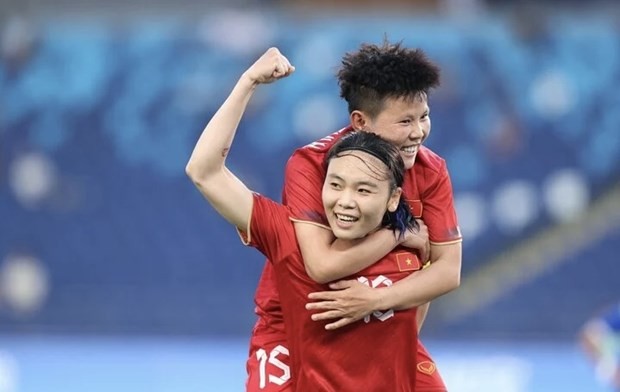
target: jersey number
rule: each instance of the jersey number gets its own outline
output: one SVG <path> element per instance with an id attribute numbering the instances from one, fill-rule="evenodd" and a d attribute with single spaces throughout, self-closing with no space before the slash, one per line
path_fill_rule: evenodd
<path id="1" fill-rule="evenodd" d="M 268 362 L 282 371 L 282 375 L 278 376 L 270 374 L 268 376 L 268 381 L 278 385 L 282 385 L 290 379 L 290 367 L 277 358 L 280 353 L 288 357 L 289 353 L 288 349 L 279 344 L 267 355 L 266 350 L 262 349 L 257 350 L 256 355 L 259 362 L 259 385 L 261 389 L 265 388 L 267 382 L 266 371 L 266 363 Z"/>
<path id="2" fill-rule="evenodd" d="M 358 277 L 357 280 L 362 283 L 373 288 L 381 286 L 390 286 L 394 283 L 388 278 L 381 275 L 372 280 L 365 277 Z M 371 314 L 378 319 L 383 322 L 390 318 L 394 316 L 393 308 L 384 312 L 379 311 L 375 311 Z M 371 315 L 364 316 L 364 323 L 369 323 L 371 319 Z"/>

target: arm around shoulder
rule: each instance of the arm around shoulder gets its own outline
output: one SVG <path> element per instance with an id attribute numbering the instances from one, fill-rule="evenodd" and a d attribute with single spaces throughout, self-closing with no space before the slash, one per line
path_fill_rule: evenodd
<path id="1" fill-rule="evenodd" d="M 296 235 L 308 275 L 318 283 L 327 283 L 347 276 L 357 272 L 377 261 L 395 247 L 398 243 L 395 235 L 387 229 L 376 232 L 357 242 L 352 246 L 345 246 L 339 241 L 335 239 L 331 230 L 321 218 L 325 214 L 322 199 L 322 190 L 325 174 L 323 166 L 324 157 L 321 151 L 314 150 L 308 146 L 295 152 L 288 162 L 285 173 L 285 184 L 283 194 L 283 199 L 293 214 Z"/>
<path id="2" fill-rule="evenodd" d="M 352 245 L 345 245 L 334 239 L 332 232 L 326 227 L 307 222 L 295 222 L 295 230 L 307 273 L 314 280 L 318 283 L 327 283 L 350 275 L 360 271 L 372 264 L 391 251 L 399 242 L 396 236 L 391 230 L 383 229 L 357 241 Z"/>

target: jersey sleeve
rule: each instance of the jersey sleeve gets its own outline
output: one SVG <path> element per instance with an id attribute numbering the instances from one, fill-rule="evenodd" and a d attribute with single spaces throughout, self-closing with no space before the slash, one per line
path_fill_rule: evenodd
<path id="1" fill-rule="evenodd" d="M 262 253 L 273 262 L 284 259 L 285 257 L 296 249 L 296 239 L 293 226 L 290 220 L 290 214 L 288 209 L 284 206 L 270 199 L 255 193 L 253 196 L 253 202 L 252 213 L 248 229 L 244 231 L 238 230 L 242 242 L 246 245 L 254 247 Z"/>
<path id="2" fill-rule="evenodd" d="M 431 243 L 438 244 L 443 244 L 461 241 L 462 238 L 458 224 L 454 203 L 452 187 L 447 167 L 444 160 L 441 166 L 433 185 L 427 189 L 421 196 L 424 205 L 422 214 L 422 218 L 427 226 L 429 231 L 429 238 Z"/>
<path id="3" fill-rule="evenodd" d="M 285 178 L 282 199 L 291 212 L 291 218 L 300 221 L 305 221 L 322 225 L 327 225 L 322 202 L 322 189 L 325 175 L 325 171 L 322 160 L 323 154 L 314 154 L 308 150 L 300 149 L 293 154 L 287 163 L 285 173 Z"/>

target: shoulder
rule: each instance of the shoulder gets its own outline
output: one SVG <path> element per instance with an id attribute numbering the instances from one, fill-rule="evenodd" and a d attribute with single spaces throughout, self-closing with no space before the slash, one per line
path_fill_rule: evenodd
<path id="1" fill-rule="evenodd" d="M 258 193 L 253 193 L 253 205 L 252 214 L 253 222 L 256 226 L 260 226 L 268 224 L 271 222 L 288 222 L 289 220 L 290 213 L 288 208 L 282 204 L 275 201 Z"/>
<path id="2" fill-rule="evenodd" d="M 273 263 L 277 263 L 295 253 L 298 249 L 293 223 L 289 219 L 289 212 L 287 207 L 270 199 L 255 193 L 253 196 L 253 207 L 251 220 L 246 230 L 237 229 L 243 243 L 257 249 Z"/>
<path id="3" fill-rule="evenodd" d="M 343 136 L 348 133 L 352 131 L 351 127 L 347 126 L 335 132 L 310 143 L 302 147 L 297 149 L 293 154 L 293 156 L 297 154 L 310 154 L 325 155 L 334 144 Z"/>
<path id="4" fill-rule="evenodd" d="M 426 147 L 422 146 L 419 151 L 413 168 L 409 171 L 409 175 L 414 177 L 421 196 L 428 196 L 427 192 L 436 191 L 441 189 L 445 190 L 449 189 L 450 178 L 445 160 L 433 151 Z"/>
<path id="5" fill-rule="evenodd" d="M 416 162 L 414 166 L 414 170 L 429 173 L 433 173 L 440 174 L 446 171 L 446 164 L 445 159 L 440 156 L 436 153 L 430 149 L 422 145 L 416 158 Z"/>
<path id="6" fill-rule="evenodd" d="M 315 141 L 308 144 L 295 150 L 288 160 L 286 166 L 286 171 L 296 171 L 311 168 L 322 170 L 325 157 L 330 148 L 344 135 L 352 131 L 350 127 L 345 127 L 340 130 Z"/>

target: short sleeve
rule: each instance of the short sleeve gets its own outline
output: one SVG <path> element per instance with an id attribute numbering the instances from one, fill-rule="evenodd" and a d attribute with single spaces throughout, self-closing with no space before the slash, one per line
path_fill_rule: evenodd
<path id="1" fill-rule="evenodd" d="M 327 225 L 324 213 L 324 208 L 322 202 L 322 189 L 325 175 L 325 171 L 322 160 L 324 154 L 315 153 L 306 149 L 300 149 L 293 154 L 287 163 L 285 173 L 285 177 L 282 200 L 286 206 L 290 209 L 293 219 Z"/>
<path id="2" fill-rule="evenodd" d="M 427 226 L 429 231 L 429 238 L 432 243 L 447 243 L 460 241 L 462 238 L 459 227 L 454 203 L 452 187 L 447 167 L 444 160 L 433 184 L 429 187 L 420 195 L 423 203 L 423 207 L 422 218 Z"/>
<path id="3" fill-rule="evenodd" d="M 253 203 L 251 219 L 247 231 L 237 230 L 244 244 L 254 247 L 266 256 L 273 262 L 281 260 L 297 249 L 296 240 L 293 224 L 290 219 L 290 213 L 287 207 L 261 195 L 255 193 L 253 196 Z"/>

